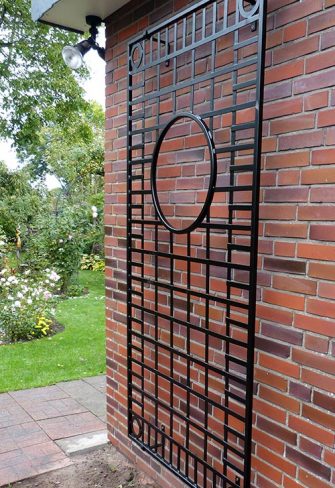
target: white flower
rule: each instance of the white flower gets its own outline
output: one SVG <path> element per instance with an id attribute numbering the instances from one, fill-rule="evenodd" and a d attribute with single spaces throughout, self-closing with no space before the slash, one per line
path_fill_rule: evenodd
<path id="1" fill-rule="evenodd" d="M 17 298 L 22 299 L 23 298 L 23 294 L 20 292 L 17 293 Z"/>
<path id="2" fill-rule="evenodd" d="M 30 270 L 26 270 L 28 271 L 25 271 L 24 275 L 26 276 L 30 275 L 31 271 Z"/>
<path id="3" fill-rule="evenodd" d="M 8 300 L 13 301 L 14 299 L 14 297 L 10 295 L 8 295 Z"/>
<path id="4" fill-rule="evenodd" d="M 73 236 L 71 235 L 69 235 L 68 238 L 71 242 L 73 240 Z"/>
<path id="5" fill-rule="evenodd" d="M 56 281 L 54 282 L 59 281 L 60 277 L 55 271 L 52 271 L 50 274 L 49 278 L 51 279 L 49 280 Z"/>
<path id="6" fill-rule="evenodd" d="M 31 298 L 28 298 L 27 301 L 28 305 L 31 305 L 33 302 Z"/>
<path id="7" fill-rule="evenodd" d="M 21 306 L 21 302 L 17 300 L 17 301 L 14 302 L 14 307 L 16 308 L 20 308 Z"/>
<path id="8" fill-rule="evenodd" d="M 53 297 L 52 296 L 52 295 L 49 291 L 45 291 L 44 293 L 44 297 L 47 301 L 48 300 Z"/>
<path id="9" fill-rule="evenodd" d="M 64 242 L 63 239 L 60 239 L 59 242 L 61 244 Z"/>
<path id="10" fill-rule="evenodd" d="M 59 248 L 59 252 L 63 252 L 65 250 L 63 248 Z"/>
<path id="11" fill-rule="evenodd" d="M 92 213 L 97 213 L 98 210 L 96 206 L 93 205 L 91 208 L 92 209 Z"/>

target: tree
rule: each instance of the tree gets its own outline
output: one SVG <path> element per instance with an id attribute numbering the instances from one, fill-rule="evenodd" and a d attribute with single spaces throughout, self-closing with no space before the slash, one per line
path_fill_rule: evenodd
<path id="1" fill-rule="evenodd" d="M 103 165 L 104 161 L 104 113 L 102 108 L 97 102 L 90 102 L 78 112 L 76 121 L 65 129 L 62 125 L 56 124 L 49 125 L 41 130 L 38 139 L 38 145 L 30 162 L 30 168 L 37 177 L 42 177 L 46 174 L 52 174 L 58 179 L 64 191 L 68 194 L 78 192 L 83 196 L 89 193 L 96 193 L 102 190 L 102 177 L 104 173 Z"/>
<path id="2" fill-rule="evenodd" d="M 28 155 L 34 154 L 41 128 L 54 124 L 64 128 L 70 126 L 76 118 L 75 114 L 86 105 L 83 95 L 83 89 L 79 86 L 77 76 L 86 77 L 87 71 L 82 69 L 79 75 L 75 75 L 63 62 L 61 52 L 63 45 L 77 43 L 77 35 L 46 26 L 32 21 L 30 13 L 30 0 L 0 0 L 0 77 L 1 95 L 0 118 L 0 137 L 12 139 L 19 155 L 22 159 Z"/>
<path id="3" fill-rule="evenodd" d="M 17 228 L 20 228 L 23 235 L 27 234 L 34 224 L 36 218 L 41 212 L 46 210 L 46 189 L 41 186 L 32 186 L 29 173 L 26 168 L 15 171 L 10 171 L 3 162 L 0 162 L 0 186 L 1 190 L 0 197 L 0 226 L 4 231 L 8 239 L 15 241 Z"/>

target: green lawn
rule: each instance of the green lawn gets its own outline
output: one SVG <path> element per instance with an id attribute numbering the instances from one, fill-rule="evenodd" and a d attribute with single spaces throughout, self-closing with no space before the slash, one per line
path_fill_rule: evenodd
<path id="1" fill-rule="evenodd" d="M 79 277 L 81 285 L 89 289 L 89 294 L 82 297 L 60 301 L 57 310 L 57 321 L 65 326 L 65 330 L 52 337 L 13 345 L 0 346 L 0 392 L 50 385 L 60 381 L 76 379 L 100 374 L 105 372 L 105 328 L 104 297 L 104 274 L 99 272 L 83 271 Z"/>

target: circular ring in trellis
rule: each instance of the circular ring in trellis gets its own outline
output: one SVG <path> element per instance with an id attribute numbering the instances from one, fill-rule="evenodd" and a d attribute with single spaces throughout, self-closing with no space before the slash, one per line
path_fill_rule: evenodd
<path id="1" fill-rule="evenodd" d="M 133 414 L 132 416 L 131 423 L 131 432 L 133 436 L 137 439 L 139 439 L 142 437 L 143 433 L 143 422 L 137 415 Z"/>
<path id="2" fill-rule="evenodd" d="M 258 10 L 260 6 L 260 0 L 256 0 L 256 3 L 248 10 L 245 9 L 245 0 L 239 0 L 239 5 L 238 3 L 240 15 L 241 14 L 244 18 L 249 18 L 253 16 Z"/>
<path id="3" fill-rule="evenodd" d="M 137 43 L 132 46 L 132 47 L 130 55 L 131 65 L 132 63 L 132 69 L 134 70 L 138 69 L 141 65 L 143 60 L 144 55 L 144 51 L 142 43 Z"/>
<path id="4" fill-rule="evenodd" d="M 205 218 L 212 201 L 216 183 L 217 173 L 217 159 L 214 142 L 211 132 L 201 117 L 189 112 L 181 112 L 171 119 L 164 128 L 159 137 L 153 152 L 153 159 L 151 173 L 151 188 L 153 201 L 158 217 L 166 228 L 170 231 L 178 234 L 189 233 L 199 226 Z M 157 189 L 157 168 L 158 160 L 161 148 L 169 129 L 177 122 L 183 118 L 187 118 L 197 123 L 202 132 L 205 137 L 209 151 L 210 159 L 210 172 L 208 189 L 204 204 L 198 216 L 188 227 L 181 229 L 173 227 L 163 213 L 159 200 Z"/>

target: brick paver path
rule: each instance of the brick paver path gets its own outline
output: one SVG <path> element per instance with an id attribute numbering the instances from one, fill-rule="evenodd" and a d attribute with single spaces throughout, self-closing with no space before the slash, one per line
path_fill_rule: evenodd
<path id="1" fill-rule="evenodd" d="M 105 431 L 106 426 L 105 375 L 76 381 L 63 382 L 52 386 L 19 391 L 0 394 L 0 487 L 49 471 L 70 465 L 71 461 L 62 450 L 55 441 L 83 434 Z"/>

